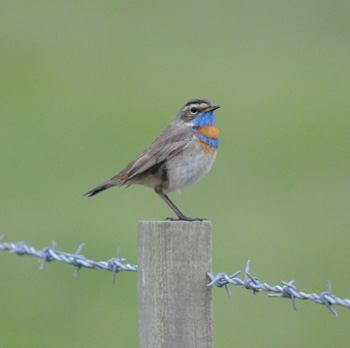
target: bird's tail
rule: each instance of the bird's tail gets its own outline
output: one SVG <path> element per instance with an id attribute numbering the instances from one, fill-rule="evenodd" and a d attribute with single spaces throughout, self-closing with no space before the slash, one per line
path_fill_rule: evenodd
<path id="1" fill-rule="evenodd" d="M 106 182 L 98 186 L 82 195 L 83 196 L 91 197 L 111 187 L 124 185 L 126 182 L 127 174 L 125 170 L 123 170 L 123 171 L 116 175 Z"/>
<path id="2" fill-rule="evenodd" d="M 83 196 L 91 197 L 111 187 L 115 186 L 115 184 L 113 184 L 109 181 L 106 182 L 98 186 L 82 195 Z"/>

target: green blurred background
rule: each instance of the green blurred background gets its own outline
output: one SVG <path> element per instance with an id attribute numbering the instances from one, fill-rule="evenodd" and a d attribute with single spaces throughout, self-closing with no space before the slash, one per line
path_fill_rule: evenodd
<path id="1" fill-rule="evenodd" d="M 213 224 L 213 272 L 233 273 L 251 259 L 251 273 L 271 285 L 294 279 L 299 290 L 320 293 L 327 290 L 326 280 L 331 279 L 334 293 L 341 298 L 350 298 L 349 257 L 350 203 L 350 5 L 348 1 L 147 1 L 1 1 L 0 16 L 1 59 L 0 63 L 1 171 L 1 234 L 6 233 L 8 243 L 23 240 L 37 248 L 43 248 L 55 240 L 59 250 L 74 252 L 81 242 L 85 242 L 84 256 L 97 260 L 106 260 L 115 256 L 118 246 L 130 264 L 137 264 L 137 220 L 161 220 L 172 212 L 155 194 L 140 187 L 110 190 L 92 199 L 81 199 L 80 195 L 114 175 L 143 150 L 175 116 L 179 108 L 190 99 L 204 97 L 223 106 L 215 114 L 220 131 L 221 145 L 213 169 L 201 182 L 173 199 L 186 214 L 209 218 Z M 108 272 L 83 270 L 77 279 L 73 278 L 74 267 L 52 263 L 41 273 L 36 259 L 2 252 L 0 256 L 1 276 L 0 347 L 137 347 L 137 278 L 135 273 L 120 273 L 114 286 Z M 297 301 L 298 311 L 294 313 L 290 300 L 269 299 L 265 293 L 254 296 L 242 288 L 234 287 L 229 300 L 224 289 L 214 289 L 215 347 L 311 347 L 346 346 L 350 339 L 350 311 L 338 306 L 338 320 L 325 308 L 308 301 Z"/>

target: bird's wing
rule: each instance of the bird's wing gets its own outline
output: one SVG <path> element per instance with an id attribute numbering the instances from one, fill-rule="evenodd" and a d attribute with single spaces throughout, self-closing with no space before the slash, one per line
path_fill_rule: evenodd
<path id="1" fill-rule="evenodd" d="M 123 184 L 140 174 L 148 170 L 162 162 L 180 153 L 190 142 L 194 135 L 186 126 L 182 126 L 176 123 L 172 122 L 148 147 L 136 160 L 127 165 L 125 169 L 109 180 L 111 183 L 118 182 Z"/>

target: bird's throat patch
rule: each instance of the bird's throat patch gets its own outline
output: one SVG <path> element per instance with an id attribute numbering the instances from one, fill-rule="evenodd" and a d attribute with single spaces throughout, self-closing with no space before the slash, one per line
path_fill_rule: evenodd
<path id="1" fill-rule="evenodd" d="M 193 120 L 194 127 L 190 129 L 199 136 L 201 143 L 205 143 L 205 144 L 210 146 L 216 150 L 219 146 L 219 131 L 215 123 L 214 115 L 213 110 L 202 114 Z M 204 151 L 207 152 L 209 151 Z"/>
<path id="2" fill-rule="evenodd" d="M 215 139 L 214 140 L 219 138 L 219 131 L 215 124 L 210 126 L 205 126 L 201 128 L 198 128 L 196 129 L 197 133 L 204 135 L 207 138 Z"/>

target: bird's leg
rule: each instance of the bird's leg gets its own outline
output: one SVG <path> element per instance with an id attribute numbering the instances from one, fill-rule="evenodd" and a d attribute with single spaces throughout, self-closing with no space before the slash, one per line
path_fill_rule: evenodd
<path id="1" fill-rule="evenodd" d="M 206 219 L 198 218 L 192 218 L 188 217 L 182 213 L 182 212 L 170 199 L 166 194 L 164 194 L 160 188 L 156 187 L 155 190 L 155 191 L 167 204 L 175 213 L 178 217 L 178 219 L 174 218 L 168 218 L 165 220 L 178 221 L 180 220 L 185 221 L 202 221 Z"/>

